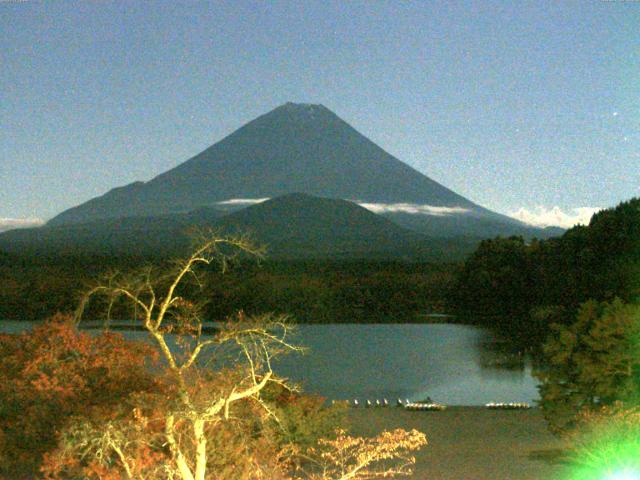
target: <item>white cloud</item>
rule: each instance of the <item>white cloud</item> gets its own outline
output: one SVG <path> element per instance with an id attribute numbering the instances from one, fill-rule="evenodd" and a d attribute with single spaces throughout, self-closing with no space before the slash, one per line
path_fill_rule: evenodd
<path id="1" fill-rule="evenodd" d="M 267 197 L 265 198 L 252 199 L 248 198 L 238 198 L 230 199 L 218 202 L 216 203 L 219 205 L 251 205 L 264 202 L 270 199 Z"/>
<path id="2" fill-rule="evenodd" d="M 587 207 L 574 208 L 565 212 L 560 207 L 556 206 L 550 209 L 543 206 L 539 206 L 532 210 L 522 208 L 509 214 L 512 217 L 525 223 L 540 227 L 556 226 L 564 228 L 570 228 L 578 224 L 588 225 L 592 215 L 602 209 L 601 208 Z"/>
<path id="3" fill-rule="evenodd" d="M 446 216 L 456 214 L 461 214 L 469 212 L 471 210 L 461 207 L 451 207 L 424 205 L 408 203 L 393 203 L 389 204 L 385 203 L 366 203 L 356 202 L 361 206 L 375 213 L 393 213 L 397 212 L 413 214 L 419 214 L 437 216 Z"/>
<path id="4" fill-rule="evenodd" d="M 0 218 L 0 232 L 13 229 L 20 228 L 25 228 L 41 226 L 45 223 L 42 219 L 36 218 Z"/>

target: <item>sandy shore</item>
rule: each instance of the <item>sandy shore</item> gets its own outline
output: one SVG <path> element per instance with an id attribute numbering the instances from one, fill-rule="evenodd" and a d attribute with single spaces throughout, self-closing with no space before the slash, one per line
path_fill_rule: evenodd
<path id="1" fill-rule="evenodd" d="M 506 411 L 502 410 L 490 410 L 479 407 L 453 407 L 441 412 L 409 412 L 402 409 L 390 408 L 350 409 L 349 416 L 353 432 L 362 435 L 373 435 L 382 430 L 395 428 L 416 429 L 425 432 L 430 444 L 416 455 L 417 460 L 414 479 L 437 480 L 555 480 L 561 477 L 562 466 L 551 460 L 562 446 L 562 442 L 554 437 L 547 431 L 545 421 L 538 409 Z"/>

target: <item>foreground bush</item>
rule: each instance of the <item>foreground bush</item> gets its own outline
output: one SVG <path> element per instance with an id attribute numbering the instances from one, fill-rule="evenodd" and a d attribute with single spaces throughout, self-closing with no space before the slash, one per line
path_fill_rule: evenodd
<path id="1" fill-rule="evenodd" d="M 157 358 L 157 353 L 149 344 L 127 341 L 119 335 L 106 332 L 97 336 L 77 332 L 69 317 L 59 315 L 30 332 L 17 335 L 0 335 L 0 475 L 7 479 L 32 478 L 39 469 L 44 454 L 56 447 L 58 439 L 57 432 L 65 429 L 76 415 L 90 419 L 120 407 L 122 402 L 139 393 L 156 391 L 158 383 L 147 367 Z"/>

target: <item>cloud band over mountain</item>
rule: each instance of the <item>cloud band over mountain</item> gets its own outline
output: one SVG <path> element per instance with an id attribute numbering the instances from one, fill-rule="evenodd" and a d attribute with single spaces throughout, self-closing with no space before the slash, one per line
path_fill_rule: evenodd
<path id="1" fill-rule="evenodd" d="M 258 204 L 263 202 L 269 200 L 269 196 L 265 198 L 255 198 L 257 199 L 249 198 L 234 198 L 222 201 L 217 202 L 218 205 L 236 205 L 241 206 Z"/>
<path id="2" fill-rule="evenodd" d="M 556 226 L 564 228 L 570 228 L 579 224 L 588 225 L 593 214 L 597 213 L 602 208 L 588 207 L 573 208 L 568 211 L 563 211 L 560 207 L 556 206 L 550 209 L 543 206 L 539 206 L 532 210 L 522 208 L 509 214 L 512 217 L 525 223 L 539 227 L 543 227 Z"/>
<path id="3" fill-rule="evenodd" d="M 471 210 L 461 207 L 450 207 L 415 204 L 413 203 L 373 203 L 353 201 L 353 202 L 370 211 L 377 214 L 388 213 L 398 213 L 419 214 L 437 216 L 443 216 L 468 213 Z M 244 206 L 257 204 L 269 200 L 269 198 L 234 198 L 217 202 L 218 205 L 225 206 Z"/>
<path id="4" fill-rule="evenodd" d="M 375 213 L 398 213 L 419 214 L 437 216 L 444 216 L 468 213 L 470 209 L 459 207 L 450 207 L 414 204 L 412 203 L 366 203 L 356 202 L 361 206 Z"/>
<path id="5" fill-rule="evenodd" d="M 44 224 L 44 220 L 37 218 L 0 218 L 0 232 L 13 229 L 20 228 L 26 228 L 40 226 Z"/>

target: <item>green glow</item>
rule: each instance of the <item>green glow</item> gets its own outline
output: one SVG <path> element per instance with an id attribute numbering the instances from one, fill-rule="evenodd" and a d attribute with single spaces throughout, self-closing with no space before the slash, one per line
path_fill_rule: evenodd
<path id="1" fill-rule="evenodd" d="M 568 480 L 640 480 L 640 437 L 636 428 L 634 434 L 624 428 L 616 433 L 609 431 L 593 437 L 579 446 L 573 455 L 571 471 L 568 476 Z"/>
<path id="2" fill-rule="evenodd" d="M 636 480 L 640 479 L 640 470 L 634 469 L 623 469 L 625 470 L 615 472 L 602 480 Z"/>

